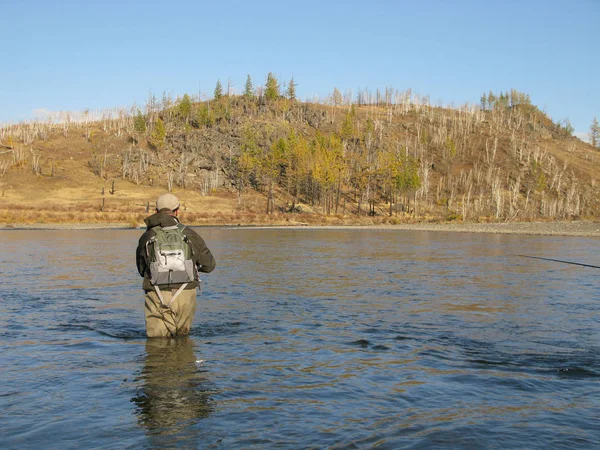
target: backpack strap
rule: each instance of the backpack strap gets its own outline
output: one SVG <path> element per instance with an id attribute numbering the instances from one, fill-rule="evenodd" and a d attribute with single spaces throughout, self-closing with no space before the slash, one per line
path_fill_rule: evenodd
<path id="1" fill-rule="evenodd" d="M 183 232 L 183 230 L 187 227 L 179 222 L 175 225 L 174 225 L 166 227 L 161 227 L 159 226 L 160 229 L 165 230 L 178 230 L 181 235 L 182 235 L 185 242 L 189 242 L 187 237 Z"/>
<path id="2" fill-rule="evenodd" d="M 183 231 L 187 227 L 179 222 L 176 226 L 176 227 L 183 237 L 184 242 L 188 243 L 189 246 L 189 242 L 188 238 Z"/>
<path id="3" fill-rule="evenodd" d="M 165 303 L 161 292 L 158 286 L 154 285 L 155 290 L 160 301 L 162 305 L 166 307 L 166 308 L 170 308 L 173 303 L 175 300 L 187 285 L 189 283 L 183 283 L 172 297 L 168 305 L 166 304 Z"/>
<path id="4" fill-rule="evenodd" d="M 154 288 L 160 301 L 163 306 L 167 307 L 167 305 L 165 303 L 161 292 L 157 285 L 153 285 Z"/>
<path id="5" fill-rule="evenodd" d="M 173 302 L 174 302 L 176 298 L 185 288 L 188 284 L 189 283 L 183 283 L 172 297 L 170 302 L 169 303 L 168 307 L 170 307 Z"/>

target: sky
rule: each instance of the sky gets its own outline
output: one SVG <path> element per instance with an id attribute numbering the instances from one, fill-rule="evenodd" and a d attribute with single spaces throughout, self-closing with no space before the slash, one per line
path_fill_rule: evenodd
<path id="1" fill-rule="evenodd" d="M 483 92 L 507 91 L 513 88 L 530 95 L 532 102 L 556 121 L 568 119 L 580 137 L 586 135 L 594 117 L 600 117 L 600 0 L 462 0 L 280 1 L 260 0 L 207 2 L 188 0 L 155 1 L 101 0 L 0 0 L 0 125 L 40 118 L 51 111 L 83 111 L 144 104 L 150 92 L 160 98 L 164 91 L 175 97 L 186 93 L 211 97 L 218 80 L 242 93 L 247 75 L 251 76 L 254 86 L 264 84 L 269 71 L 283 84 L 294 78 L 299 99 L 326 98 L 336 87 L 342 92 L 392 87 L 400 91 L 409 89 L 422 96 L 429 96 L 433 103 L 451 104 L 478 103 Z"/>

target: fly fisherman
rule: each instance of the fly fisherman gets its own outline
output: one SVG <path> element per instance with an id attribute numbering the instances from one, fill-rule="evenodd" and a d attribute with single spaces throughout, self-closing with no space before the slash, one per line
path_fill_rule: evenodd
<path id="1" fill-rule="evenodd" d="M 137 270 L 144 279 L 146 332 L 148 337 L 171 337 L 185 335 L 189 333 L 196 308 L 196 290 L 199 286 L 198 272 L 208 273 L 214 270 L 216 263 L 204 240 L 192 229 L 180 223 L 177 217 L 180 204 L 176 196 L 169 193 L 158 196 L 156 204 L 156 213 L 144 219 L 148 228 L 139 240 L 136 255 Z"/>

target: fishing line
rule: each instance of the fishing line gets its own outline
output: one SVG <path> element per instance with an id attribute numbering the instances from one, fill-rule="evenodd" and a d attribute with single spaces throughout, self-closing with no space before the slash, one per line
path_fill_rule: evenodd
<path id="1" fill-rule="evenodd" d="M 600 266 L 590 265 L 591 264 L 586 264 L 575 262 L 561 260 L 548 258 L 532 256 L 524 255 L 513 255 L 515 256 L 528 258 L 542 260 L 556 262 L 587 267 L 600 269 Z"/>

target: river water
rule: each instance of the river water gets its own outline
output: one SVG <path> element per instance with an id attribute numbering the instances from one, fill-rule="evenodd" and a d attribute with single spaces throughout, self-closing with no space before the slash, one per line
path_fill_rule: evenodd
<path id="1" fill-rule="evenodd" d="M 203 292 L 189 339 L 145 339 L 141 282 L 135 268 L 134 252 L 141 230 L 62 231 L 0 230 L 0 448 L 112 449 L 117 448 L 319 448 L 345 449 L 366 448 L 600 448 L 600 274 L 599 270 L 513 256 L 517 253 L 599 265 L 599 238 L 530 236 L 379 230 L 276 229 L 198 228 L 218 261 L 217 270 L 203 276 Z"/>

